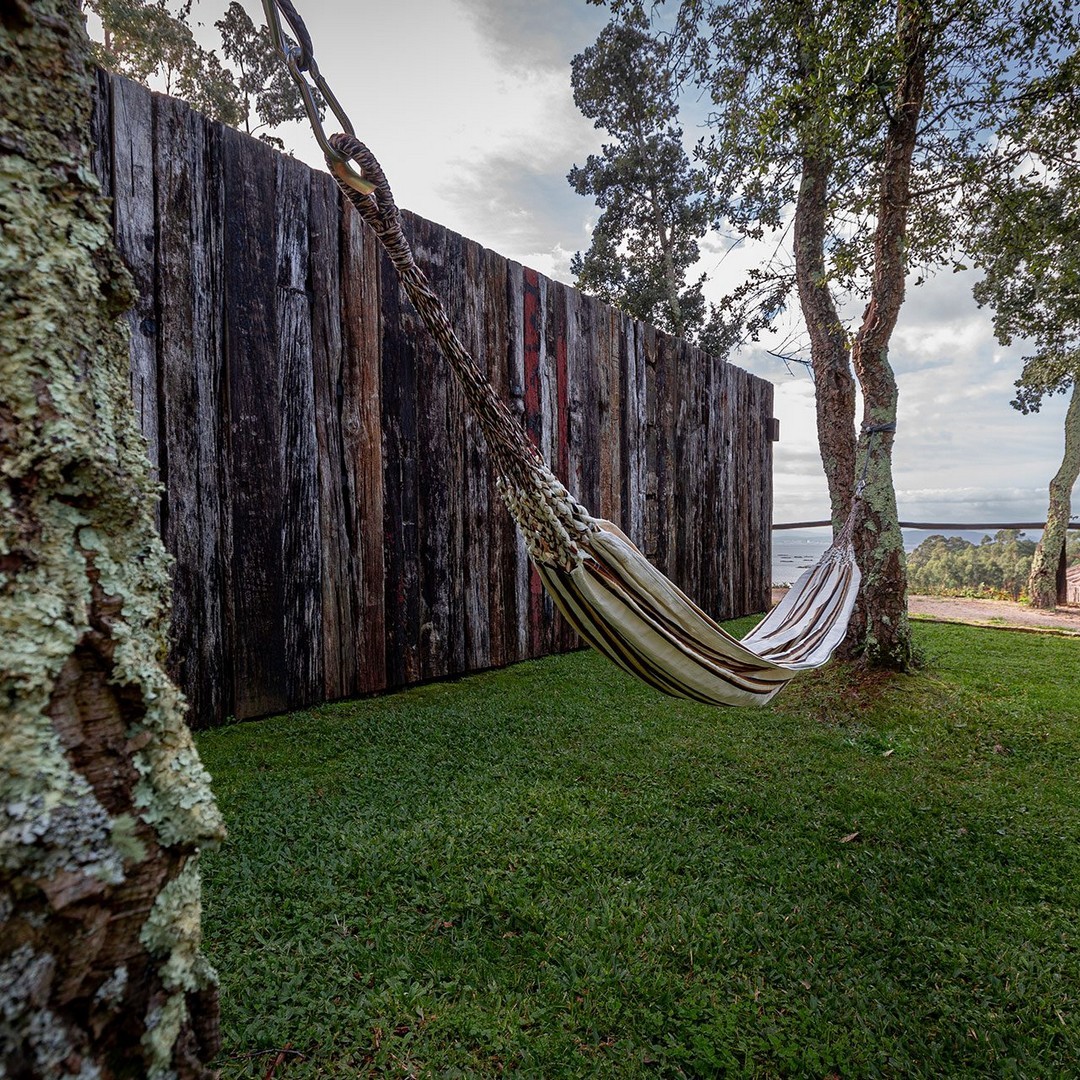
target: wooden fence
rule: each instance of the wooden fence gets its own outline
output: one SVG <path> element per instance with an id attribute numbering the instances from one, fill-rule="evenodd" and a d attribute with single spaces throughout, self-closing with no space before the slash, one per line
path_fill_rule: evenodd
<path id="1" fill-rule="evenodd" d="M 159 526 L 175 562 L 172 665 L 192 704 L 192 724 L 204 726 L 495 666 L 577 645 L 546 599 L 494 490 L 483 443 L 452 381 L 367 229 L 343 206 L 331 178 L 128 81 L 101 75 L 95 112 L 96 170 L 114 204 L 116 237 L 140 292 L 132 323 L 132 381 L 136 408 L 163 486 Z M 594 511 L 617 521 L 665 572 L 720 618 L 761 610 L 769 603 L 772 387 L 429 221 L 405 214 L 406 230 L 464 340 L 573 493 Z"/>

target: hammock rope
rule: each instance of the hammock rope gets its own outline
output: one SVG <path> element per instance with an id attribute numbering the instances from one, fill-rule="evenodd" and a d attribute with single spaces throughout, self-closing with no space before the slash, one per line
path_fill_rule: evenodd
<path id="1" fill-rule="evenodd" d="M 741 641 L 732 636 L 653 566 L 616 524 L 592 516 L 558 479 L 457 336 L 440 300 L 415 260 L 402 228 L 400 214 L 380 164 L 360 140 L 315 66 L 309 34 L 289 0 L 263 0 L 272 39 L 300 89 L 315 133 L 339 188 L 386 250 L 408 297 L 444 355 L 487 442 L 500 494 L 522 535 L 530 558 L 554 603 L 582 639 L 625 670 L 667 694 L 715 705 L 764 705 L 798 672 L 825 664 L 844 637 L 861 581 L 852 540 L 864 480 L 860 480 L 846 523 L 817 564 L 801 576 L 783 600 Z M 347 132 L 326 137 L 305 73 L 309 73 Z M 282 35 L 278 7 L 303 45 L 292 45 Z"/>

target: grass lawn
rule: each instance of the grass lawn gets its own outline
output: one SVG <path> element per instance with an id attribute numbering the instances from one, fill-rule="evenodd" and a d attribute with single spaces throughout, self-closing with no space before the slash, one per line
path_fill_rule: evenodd
<path id="1" fill-rule="evenodd" d="M 1027 1077 L 1049 1080 L 1080 1075 L 1080 641 L 947 625 L 919 624 L 915 634 L 929 661 L 924 673 L 857 686 L 841 665 L 796 680 L 767 710 L 714 709 L 661 697 L 589 652 L 553 658 L 471 678 L 204 733 L 198 740 L 231 831 L 224 849 L 204 856 L 206 949 L 221 973 L 225 1076 L 621 1077 Z"/>

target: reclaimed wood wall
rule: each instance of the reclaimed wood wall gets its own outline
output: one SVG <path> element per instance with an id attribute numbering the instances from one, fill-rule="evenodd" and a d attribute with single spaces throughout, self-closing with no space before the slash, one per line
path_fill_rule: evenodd
<path id="1" fill-rule="evenodd" d="M 126 80 L 100 75 L 95 115 L 96 170 L 114 205 L 116 237 L 139 291 L 131 318 L 132 393 L 163 488 L 159 527 L 175 562 L 172 667 L 191 701 L 193 725 L 205 726 L 481 669 L 576 647 L 577 641 L 546 598 L 495 490 L 482 441 L 455 385 L 370 234 L 341 200 L 330 177 Z M 427 220 L 405 213 L 406 231 L 463 339 L 572 492 L 596 513 L 614 520 L 686 591 L 722 619 L 769 606 L 772 386 Z"/>

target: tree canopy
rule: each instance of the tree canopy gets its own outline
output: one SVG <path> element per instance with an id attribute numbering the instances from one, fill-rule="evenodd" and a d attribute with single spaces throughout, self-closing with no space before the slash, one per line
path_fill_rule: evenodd
<path id="1" fill-rule="evenodd" d="M 699 258 L 698 240 L 707 231 L 710 219 L 705 172 L 691 164 L 678 120 L 679 81 L 668 43 L 649 34 L 645 13 L 638 8 L 605 27 L 595 44 L 573 59 L 572 80 L 576 105 L 612 140 L 567 175 L 578 194 L 592 195 L 601 211 L 588 252 L 576 254 L 571 265 L 579 287 L 680 338 L 694 339 L 704 323 L 703 277 L 688 285 L 687 274 Z"/>
<path id="2" fill-rule="evenodd" d="M 711 330 L 729 343 L 771 325 L 796 291 L 810 344 L 820 445 L 836 528 L 847 517 L 859 475 L 866 477 L 862 503 L 863 527 L 856 532 L 864 586 L 849 646 L 880 662 L 904 667 L 911 650 L 905 614 L 903 553 L 890 467 L 898 391 L 888 348 L 909 280 L 940 267 L 959 266 L 966 226 L 959 195 L 973 179 L 985 182 L 1009 168 L 991 136 L 1001 115 L 1025 98 L 1034 82 L 1049 75 L 1077 36 L 1073 0 L 897 0 L 886 6 L 863 0 L 691 0 L 647 6 L 643 0 L 612 0 L 613 21 L 649 24 L 677 80 L 690 80 L 713 106 L 697 158 L 709 177 L 714 218 L 747 239 L 775 238 L 777 256 L 758 267 L 721 305 Z M 873 439 L 856 439 L 854 368 L 863 396 L 862 430 L 879 432 Z M 847 325 L 840 315 L 852 297 L 865 300 L 864 314 Z"/>
<path id="3" fill-rule="evenodd" d="M 996 144 L 987 152 L 1004 162 L 985 182 L 971 185 L 962 198 L 971 228 L 965 245 L 985 276 L 974 288 L 975 299 L 992 307 L 995 333 L 1002 345 L 1021 337 L 1033 350 L 1024 357 L 1013 406 L 1025 414 L 1038 412 L 1047 396 L 1072 392 L 1065 420 L 1064 454 L 1050 485 L 1046 528 L 1033 557 L 1027 589 L 1032 604 L 1053 608 L 1057 598 L 1057 573 L 1071 511 L 1071 493 L 1080 472 L 1080 253 L 1074 240 L 1080 227 L 1080 62 L 1076 50 L 1063 55 L 1054 71 L 1032 81 L 995 128 Z"/>
<path id="4" fill-rule="evenodd" d="M 1074 52 L 1049 76 L 1035 81 L 998 130 L 998 152 L 1010 165 L 964 197 L 971 229 L 966 247 L 985 276 L 974 288 L 975 300 L 992 308 L 995 334 L 1004 346 L 1019 337 L 1035 348 L 1025 359 L 1013 405 L 1024 413 L 1037 412 L 1046 396 L 1066 392 L 1080 375 L 1080 251 L 1074 241 L 1080 230 L 1080 55 Z"/>
<path id="5" fill-rule="evenodd" d="M 184 0 L 173 9 L 166 0 L 87 0 L 87 7 L 101 18 L 104 40 L 94 46 L 94 57 L 101 66 L 145 84 L 156 81 L 167 93 L 183 99 L 199 111 L 230 126 L 238 127 L 282 149 L 285 144 L 269 132 L 284 123 L 306 117 L 301 97 L 284 64 L 273 51 L 268 30 L 254 24 L 241 4 L 233 0 L 215 26 L 220 34 L 224 64 L 216 52 L 199 45 L 191 29 L 192 0 Z"/>
<path id="6" fill-rule="evenodd" d="M 901 41 L 881 5 L 860 0 L 799 0 L 792 2 L 682 0 L 675 37 L 697 79 L 709 91 L 714 109 L 702 151 L 728 224 L 747 238 L 790 227 L 808 155 L 827 162 L 825 276 L 839 295 L 866 296 L 873 281 L 873 241 L 882 173 L 887 164 L 882 133 L 897 121 L 895 93 L 903 60 Z M 1000 175 L 1008 165 L 991 141 L 1004 109 L 1030 95 L 1032 83 L 1052 71 L 1077 34 L 1073 0 L 921 0 L 906 6 L 923 17 L 920 46 L 925 52 L 925 91 L 913 154 L 904 262 L 917 279 L 939 267 L 957 266 L 969 222 L 957 209 L 957 194 L 977 176 Z M 779 309 L 778 295 L 761 304 L 761 289 L 738 293 L 744 318 L 751 322 Z M 760 269 L 751 280 L 794 287 L 784 247 L 777 263 Z"/>
<path id="7" fill-rule="evenodd" d="M 984 536 L 978 545 L 960 537 L 936 535 L 927 538 L 908 557 L 909 582 L 913 591 L 926 594 L 978 596 L 1018 600 L 1024 592 L 1037 543 L 1016 530 L 1000 530 L 993 536 Z"/>
<path id="8" fill-rule="evenodd" d="M 151 3 L 140 0 L 87 0 L 87 8 L 99 16 L 103 30 L 103 42 L 93 44 L 93 57 L 100 66 L 144 84 L 157 79 L 166 93 L 179 97 L 201 112 L 231 126 L 238 126 L 244 119 L 234 80 L 215 53 L 200 46 L 195 39 L 190 23 L 192 0 L 186 0 L 174 11 L 162 0 Z"/>

